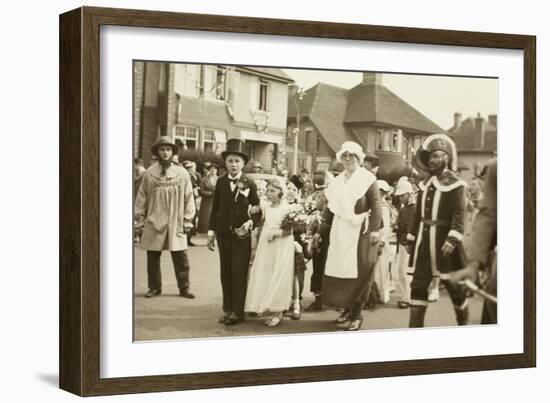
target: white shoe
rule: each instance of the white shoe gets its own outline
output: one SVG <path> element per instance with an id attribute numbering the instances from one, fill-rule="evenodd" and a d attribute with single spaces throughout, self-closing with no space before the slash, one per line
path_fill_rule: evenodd
<path id="1" fill-rule="evenodd" d="M 436 286 L 429 291 L 428 297 L 428 301 L 430 302 L 434 302 L 439 300 L 439 290 Z"/>

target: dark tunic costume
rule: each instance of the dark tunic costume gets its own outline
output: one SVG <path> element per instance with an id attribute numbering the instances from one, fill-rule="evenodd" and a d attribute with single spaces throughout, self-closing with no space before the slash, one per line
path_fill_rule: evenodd
<path id="1" fill-rule="evenodd" d="M 413 305 L 427 305 L 429 285 L 434 277 L 440 277 L 449 292 L 452 301 L 456 308 L 462 307 L 466 302 L 465 294 L 457 287 L 452 287 L 448 281 L 450 272 L 458 270 L 465 266 L 466 259 L 462 243 L 464 228 L 465 196 L 464 192 L 465 184 L 456 174 L 449 170 L 444 170 L 440 176 L 431 176 L 419 184 L 420 192 L 418 198 L 416 212 L 411 233 L 408 234 L 408 239 L 414 242 L 414 249 L 410 256 L 409 271 L 413 273 L 413 280 L 411 284 L 411 297 Z M 453 252 L 447 257 L 443 256 L 441 249 L 446 242 L 454 246 Z"/>

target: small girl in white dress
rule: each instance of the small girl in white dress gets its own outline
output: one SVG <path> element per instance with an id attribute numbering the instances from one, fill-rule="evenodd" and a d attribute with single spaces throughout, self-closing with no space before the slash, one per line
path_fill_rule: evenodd
<path id="1" fill-rule="evenodd" d="M 292 296 L 294 269 L 294 241 L 290 228 L 281 228 L 283 219 L 290 209 L 288 204 L 283 198 L 284 190 L 282 184 L 278 180 L 273 180 L 267 185 L 266 197 L 269 203 L 263 209 L 263 222 L 253 263 L 249 275 L 245 306 L 245 311 L 259 313 L 270 312 L 271 316 L 266 321 L 266 326 L 273 327 L 279 325 L 283 316 L 283 311 L 287 309 Z"/>

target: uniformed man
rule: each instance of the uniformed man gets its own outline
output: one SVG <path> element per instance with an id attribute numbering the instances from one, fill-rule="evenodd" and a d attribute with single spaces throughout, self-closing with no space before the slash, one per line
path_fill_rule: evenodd
<path id="1" fill-rule="evenodd" d="M 466 259 L 462 245 L 465 207 L 465 182 L 456 175 L 457 157 L 455 144 L 451 138 L 443 134 L 434 134 L 427 138 L 416 155 L 416 162 L 419 168 L 428 173 L 428 177 L 419 183 L 420 192 L 418 197 L 416 211 L 411 233 L 407 234 L 411 256 L 409 262 L 409 271 L 414 272 L 411 287 L 410 327 L 423 327 L 428 303 L 428 292 L 431 283 L 440 280 L 447 290 L 454 306 L 457 323 L 465 326 L 469 320 L 468 301 L 462 288 L 449 281 L 450 273 L 464 267 Z"/>

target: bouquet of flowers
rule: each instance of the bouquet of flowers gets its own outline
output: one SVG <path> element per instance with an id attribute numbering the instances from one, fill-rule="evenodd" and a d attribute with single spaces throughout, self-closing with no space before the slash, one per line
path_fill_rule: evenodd
<path id="1" fill-rule="evenodd" d="M 322 212 L 323 204 L 326 200 L 320 199 L 318 194 L 315 198 L 312 194 L 305 202 L 305 210 L 307 215 L 306 222 L 306 229 L 305 238 L 310 240 L 310 248 L 319 253 L 320 251 L 320 244 L 321 240 L 320 235 L 321 226 L 323 221 L 323 216 Z"/>
<path id="2" fill-rule="evenodd" d="M 305 202 L 304 208 L 307 216 L 306 223 L 306 231 L 309 237 L 313 236 L 314 234 L 319 232 L 323 218 L 322 217 L 322 213 L 320 205 L 320 199 L 313 197 L 309 197 Z"/>
<path id="3" fill-rule="evenodd" d="M 291 228 L 295 231 L 305 232 L 306 226 L 307 215 L 305 213 L 304 207 L 301 203 L 290 204 L 290 211 L 283 218 L 281 226 L 283 228 Z"/>

